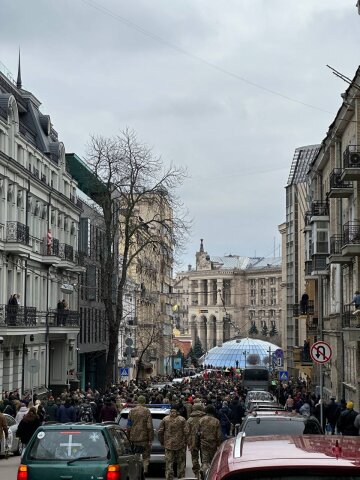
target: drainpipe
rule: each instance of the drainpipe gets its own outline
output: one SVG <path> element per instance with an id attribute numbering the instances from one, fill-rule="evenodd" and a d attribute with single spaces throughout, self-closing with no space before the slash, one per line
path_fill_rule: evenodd
<path id="1" fill-rule="evenodd" d="M 45 386 L 48 388 L 50 384 L 50 375 L 49 352 L 49 283 L 50 271 L 51 265 L 48 266 L 47 275 L 46 300 L 46 321 L 45 344 L 46 348 L 45 353 L 45 363 L 48 373 L 45 379 Z M 49 195 L 49 199 L 47 207 L 47 229 L 49 232 L 50 224 L 50 209 L 52 192 L 50 190 Z M 47 236 L 46 238 L 44 248 L 46 252 L 48 247 L 47 242 Z"/>

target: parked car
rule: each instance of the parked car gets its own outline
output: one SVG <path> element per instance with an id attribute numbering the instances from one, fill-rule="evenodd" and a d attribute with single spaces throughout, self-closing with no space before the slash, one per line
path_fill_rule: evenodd
<path id="1" fill-rule="evenodd" d="M 305 417 L 298 414 L 292 414 L 287 412 L 273 413 L 263 412 L 259 411 L 246 416 L 241 425 L 239 436 L 242 432 L 247 436 L 280 435 L 324 434 L 322 427 L 315 416 Z"/>
<path id="2" fill-rule="evenodd" d="M 257 390 L 252 390 L 247 392 L 247 394 L 245 398 L 245 408 L 248 409 L 250 402 L 255 400 L 260 401 L 270 401 L 274 402 L 278 401 L 276 399 L 270 392 Z"/>
<path id="3" fill-rule="evenodd" d="M 20 455 L 22 451 L 22 446 L 19 438 L 16 437 L 16 433 L 18 425 L 17 424 L 12 416 L 4 413 L 5 418 L 8 428 L 8 439 L 7 444 L 9 447 L 7 452 L 16 455 Z M 5 449 L 5 436 L 3 433 L 4 439 L 1 443 L 0 450 L 0 455 L 2 456 L 6 454 Z"/>
<path id="4" fill-rule="evenodd" d="M 360 480 L 360 437 L 333 436 L 317 435 L 301 436 L 297 435 L 291 436 L 286 435 L 262 437 L 248 437 L 243 434 L 226 441 L 220 446 L 206 475 L 206 480 L 317 480 Z"/>
<path id="5" fill-rule="evenodd" d="M 136 452 L 123 429 L 114 423 L 95 424 L 75 423 L 73 424 L 52 424 L 40 426 L 32 437 L 24 452 L 18 471 L 18 480 L 42 480 L 69 479 L 84 480 L 95 479 L 118 480 L 123 479 L 140 480 L 144 478 L 142 463 L 140 454 Z"/>
<path id="6" fill-rule="evenodd" d="M 155 464 L 161 464 L 163 467 L 165 464 L 165 448 L 160 443 L 158 436 L 158 429 L 163 418 L 170 413 L 170 405 L 150 405 L 146 405 L 150 410 L 152 418 L 154 430 L 154 440 L 152 444 L 150 460 L 150 465 Z M 124 408 L 121 412 L 119 416 L 118 421 L 119 425 L 123 428 L 127 427 L 128 416 L 131 408 Z"/>

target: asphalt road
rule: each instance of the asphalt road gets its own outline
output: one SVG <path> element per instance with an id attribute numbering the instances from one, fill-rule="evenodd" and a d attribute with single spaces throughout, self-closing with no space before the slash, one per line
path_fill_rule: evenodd
<path id="1" fill-rule="evenodd" d="M 20 462 L 20 457 L 17 456 L 15 457 L 12 456 L 7 459 L 0 457 L 0 480 L 16 480 L 17 476 L 17 472 L 18 466 Z M 156 469 L 152 468 L 147 477 L 153 480 L 164 480 L 164 470 L 157 468 Z M 188 451 L 187 454 L 187 460 L 186 477 L 193 477 L 191 466 L 191 458 Z"/>

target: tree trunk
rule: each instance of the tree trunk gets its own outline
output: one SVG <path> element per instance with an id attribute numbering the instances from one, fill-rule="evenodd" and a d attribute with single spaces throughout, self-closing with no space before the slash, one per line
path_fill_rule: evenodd
<path id="1" fill-rule="evenodd" d="M 105 369 L 105 385 L 107 389 L 112 386 L 114 382 L 114 369 L 117 364 L 117 358 L 118 336 L 117 334 L 109 329 L 109 344 L 107 357 Z"/>

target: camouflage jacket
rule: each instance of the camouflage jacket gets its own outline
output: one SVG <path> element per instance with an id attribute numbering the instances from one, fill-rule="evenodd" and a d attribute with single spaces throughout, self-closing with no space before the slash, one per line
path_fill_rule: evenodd
<path id="1" fill-rule="evenodd" d="M 174 450 L 178 450 L 182 448 L 186 448 L 188 435 L 188 426 L 187 422 L 183 417 L 179 415 L 175 417 L 172 417 L 168 414 L 162 421 L 159 428 L 158 433 L 159 440 L 162 445 L 164 445 L 165 449 Z"/>
<path id="2" fill-rule="evenodd" d="M 219 447 L 222 441 L 222 436 L 220 422 L 218 419 L 211 415 L 206 415 L 200 419 L 199 424 L 200 444 L 202 450 L 212 450 L 215 448 Z"/>
<path id="3" fill-rule="evenodd" d="M 154 438 L 154 432 L 152 419 L 150 411 L 148 408 L 142 405 L 138 405 L 130 410 L 128 417 L 128 429 L 131 442 L 152 442 Z"/>
<path id="4" fill-rule="evenodd" d="M 198 430 L 200 419 L 206 415 L 203 411 L 196 410 L 191 413 L 191 414 L 187 422 L 189 428 L 188 445 L 190 450 L 195 449 L 196 447 L 196 437 Z"/>

